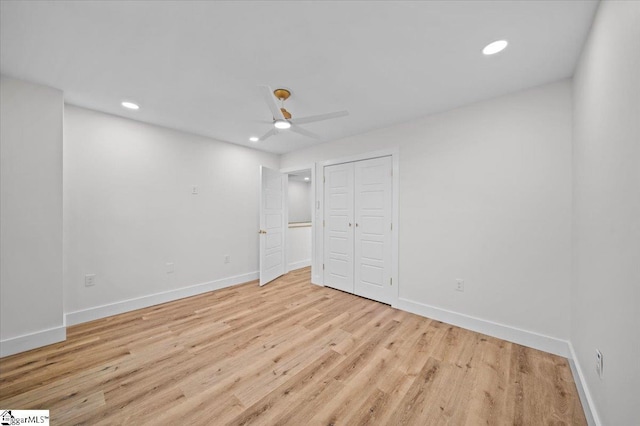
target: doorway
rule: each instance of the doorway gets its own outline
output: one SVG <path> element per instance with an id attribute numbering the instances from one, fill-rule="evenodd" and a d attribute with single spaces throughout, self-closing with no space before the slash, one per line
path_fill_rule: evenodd
<path id="1" fill-rule="evenodd" d="M 286 209 L 287 225 L 285 242 L 286 248 L 286 270 L 287 272 L 311 266 L 312 260 L 312 239 L 313 231 L 312 227 L 313 215 L 313 191 L 312 172 L 310 168 L 287 173 L 287 198 Z"/>
<path id="2" fill-rule="evenodd" d="M 259 285 L 265 285 L 287 272 L 311 266 L 312 274 L 314 269 L 315 244 L 314 225 L 316 218 L 316 211 L 314 207 L 316 192 L 314 184 L 315 178 L 315 169 L 313 165 L 286 170 L 275 170 L 260 165 L 260 200 L 259 217 L 260 227 L 258 232 L 260 241 L 259 260 Z"/>

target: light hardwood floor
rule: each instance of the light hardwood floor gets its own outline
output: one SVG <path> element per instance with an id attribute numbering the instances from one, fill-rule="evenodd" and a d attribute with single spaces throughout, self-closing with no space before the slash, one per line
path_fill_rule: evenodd
<path id="1" fill-rule="evenodd" d="M 309 284 L 309 268 L 289 274 L 261 288 L 254 282 L 71 327 L 67 341 L 0 360 L 0 409 L 51 409 L 52 425 L 73 424 L 188 424 L 217 425 L 232 424 L 351 425 L 364 424 L 387 425 L 534 425 L 587 424 L 566 359 L 400 311 L 376 302 Z"/>

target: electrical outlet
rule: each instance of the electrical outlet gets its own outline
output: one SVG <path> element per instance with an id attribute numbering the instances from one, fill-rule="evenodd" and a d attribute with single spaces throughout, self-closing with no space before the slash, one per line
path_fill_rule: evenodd
<path id="1" fill-rule="evenodd" d="M 192 193 L 193 195 L 197 195 L 199 192 L 198 186 L 194 186 L 196 185 L 192 186 Z"/>
<path id="2" fill-rule="evenodd" d="M 230 255 L 225 255 L 224 258 L 224 262 L 225 264 L 229 264 L 230 262 Z"/>
<path id="3" fill-rule="evenodd" d="M 602 378 L 603 376 L 603 356 L 600 350 L 596 349 L 596 371 L 599 377 Z"/>
<path id="4" fill-rule="evenodd" d="M 174 273 L 174 263 L 172 262 L 168 262 L 170 263 L 166 263 L 166 268 L 167 268 L 166 272 L 169 273 L 167 274 Z"/>
<path id="5" fill-rule="evenodd" d="M 95 284 L 95 274 L 89 274 L 85 275 L 85 287 L 94 286 Z"/>
<path id="6" fill-rule="evenodd" d="M 456 279 L 456 285 L 455 290 L 457 291 L 464 292 L 464 280 L 462 279 Z"/>

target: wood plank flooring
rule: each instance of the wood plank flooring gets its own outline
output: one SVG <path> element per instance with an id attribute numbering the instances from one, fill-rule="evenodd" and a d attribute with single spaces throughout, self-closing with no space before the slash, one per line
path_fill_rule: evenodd
<path id="1" fill-rule="evenodd" d="M 267 425 L 283 424 L 298 425 L 481 425 L 586 425 L 586 421 L 566 359 L 400 311 L 372 301 L 309 283 L 309 269 L 297 270 L 261 288 L 253 282 L 68 328 L 68 341 L 0 359 L 0 407 L 6 409 L 49 409 L 53 425 L 79 424 L 100 425 L 112 424 Z"/>

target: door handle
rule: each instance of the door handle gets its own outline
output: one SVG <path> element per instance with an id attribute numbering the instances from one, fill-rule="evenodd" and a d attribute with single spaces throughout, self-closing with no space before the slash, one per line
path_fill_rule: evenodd
<path id="1" fill-rule="evenodd" d="M 357 227 L 359 227 L 359 224 L 357 223 L 354 225 Z"/>
<path id="2" fill-rule="evenodd" d="M 259 234 L 267 234 L 267 231 L 263 230 L 259 230 Z"/>
<path id="3" fill-rule="evenodd" d="M 352 225 L 352 223 L 348 223 L 348 226 L 351 227 Z"/>

